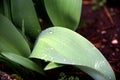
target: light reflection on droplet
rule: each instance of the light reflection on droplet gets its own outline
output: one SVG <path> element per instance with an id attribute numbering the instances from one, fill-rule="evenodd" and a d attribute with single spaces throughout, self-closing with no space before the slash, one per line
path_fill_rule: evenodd
<path id="1" fill-rule="evenodd" d="M 71 64 L 73 65 L 76 64 L 72 62 Z"/>
<path id="2" fill-rule="evenodd" d="M 50 31 L 48 32 L 51 34 L 54 32 Z"/>
<path id="3" fill-rule="evenodd" d="M 63 59 L 64 62 L 66 62 L 66 59 Z"/>
<path id="4" fill-rule="evenodd" d="M 50 48 L 52 50 L 55 48 Z"/>
<path id="5" fill-rule="evenodd" d="M 47 56 L 45 53 L 42 57 L 42 59 L 45 59 Z"/>
<path id="6" fill-rule="evenodd" d="M 50 58 L 51 62 L 54 58 L 52 57 Z"/>
<path id="7" fill-rule="evenodd" d="M 94 66 L 95 68 L 96 69 L 102 68 L 100 67 L 102 66 L 106 63 L 103 61 L 99 62 L 96 62 Z"/>
<path id="8" fill-rule="evenodd" d="M 113 78 L 109 77 L 110 80 Z"/>

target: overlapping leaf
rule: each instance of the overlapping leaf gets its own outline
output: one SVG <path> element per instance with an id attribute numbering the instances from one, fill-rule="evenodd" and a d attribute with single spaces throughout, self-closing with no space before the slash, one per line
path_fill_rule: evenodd
<path id="1" fill-rule="evenodd" d="M 27 57 L 30 55 L 30 49 L 28 44 L 21 34 L 19 33 L 15 27 L 7 18 L 0 14 L 0 52 L 4 51 L 11 52 L 21 55 Z"/>
<path id="2" fill-rule="evenodd" d="M 11 21 L 11 13 L 10 4 L 10 0 L 3 0 L 3 5 L 4 11 L 3 11 L 5 16 L 9 18 Z"/>
<path id="3" fill-rule="evenodd" d="M 96 80 L 115 80 L 115 76 L 113 71 L 109 64 L 102 54 L 87 40 L 83 37 L 76 33 L 68 29 L 60 27 L 52 27 L 42 32 L 40 36 L 39 36 L 33 51 L 31 55 L 31 58 L 35 58 L 42 59 L 46 61 L 49 61 L 61 64 L 63 64 L 78 65 L 76 66 L 90 75 Z M 55 67 L 57 67 L 53 65 L 53 69 Z M 49 67 L 52 68 L 52 66 Z"/>
<path id="4" fill-rule="evenodd" d="M 70 29 L 75 30 L 78 26 L 80 17 L 81 11 L 82 0 L 44 0 L 45 6 L 48 14 L 52 22 L 55 26 L 61 26 L 66 27 Z"/>
<path id="5" fill-rule="evenodd" d="M 11 4 L 12 16 L 13 22 L 16 23 L 14 24 L 20 28 L 20 30 L 24 25 L 25 31 L 25 33 L 29 35 L 31 37 L 35 39 L 36 39 L 36 38 L 40 32 L 41 30 L 41 28 L 39 24 L 35 9 L 34 10 L 34 6 L 32 0 L 11 0 Z M 22 25 L 23 23 L 23 26 Z"/>
<path id="6" fill-rule="evenodd" d="M 7 52 L 2 52 L 1 54 L 7 58 L 9 60 L 16 63 L 21 65 L 27 68 L 37 72 L 43 75 L 44 75 L 44 73 L 41 67 L 39 66 L 35 63 L 29 59 L 16 54 Z"/>

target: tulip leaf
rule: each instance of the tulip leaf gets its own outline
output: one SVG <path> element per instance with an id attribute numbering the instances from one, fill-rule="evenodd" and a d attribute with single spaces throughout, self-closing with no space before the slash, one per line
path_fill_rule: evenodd
<path id="1" fill-rule="evenodd" d="M 56 27 L 58 26 L 50 28 L 49 28 L 43 31 L 39 36 L 36 42 L 36 44 L 33 50 L 31 55 L 29 56 L 32 58 L 36 58 L 41 59 L 46 61 L 50 61 L 56 63 L 63 64 L 74 65 L 87 73 L 91 76 L 96 80 L 116 80 L 115 77 L 114 73 L 111 67 L 107 61 L 98 49 L 86 39 L 79 34 L 69 29 L 61 27 Z"/>
<path id="2" fill-rule="evenodd" d="M 8 52 L 12 52 L 23 56 L 28 57 L 30 54 L 30 50 L 29 46 L 27 42 L 20 33 L 11 22 L 12 21 L 7 20 L 9 19 L 0 14 L 0 52 L 7 51 Z"/>
<path id="3" fill-rule="evenodd" d="M 16 63 L 21 65 L 29 69 L 37 72 L 44 75 L 43 69 L 31 60 L 29 59 L 16 54 L 7 52 L 2 52 L 1 54 L 7 58 L 9 60 Z"/>
<path id="4" fill-rule="evenodd" d="M 11 21 L 11 15 L 10 4 L 10 0 L 3 0 L 4 13 L 4 15 L 10 19 Z"/>
<path id="5" fill-rule="evenodd" d="M 75 30 L 78 26 L 80 18 L 81 12 L 81 10 L 82 0 L 44 0 L 46 10 L 47 10 L 48 15 L 50 18 L 53 24 L 53 25 L 57 26 L 61 26 L 66 27 L 70 29 Z"/>
<path id="6" fill-rule="evenodd" d="M 4 14 L 4 8 L 3 5 L 4 7 L 3 2 L 5 1 L 1 0 L 0 1 L 0 13 L 3 14 Z"/>
<path id="7" fill-rule="evenodd" d="M 31 37 L 35 39 L 36 39 L 36 38 L 40 32 L 41 30 L 41 29 L 37 16 L 34 6 L 33 2 L 31 1 L 33 0 L 11 0 L 11 8 L 12 18 L 15 25 L 21 29 L 22 29 L 22 23 L 24 20 L 25 33 Z"/>

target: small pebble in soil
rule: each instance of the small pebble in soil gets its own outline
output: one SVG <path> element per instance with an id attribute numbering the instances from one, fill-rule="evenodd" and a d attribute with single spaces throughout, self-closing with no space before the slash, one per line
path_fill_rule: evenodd
<path id="1" fill-rule="evenodd" d="M 113 44 L 118 44 L 118 40 L 116 39 L 114 39 L 110 42 Z"/>
<path id="2" fill-rule="evenodd" d="M 102 45 L 101 48 L 105 48 L 105 45 Z"/>
<path id="3" fill-rule="evenodd" d="M 120 51 L 117 47 L 115 50 L 117 52 L 119 52 Z"/>
<path id="4" fill-rule="evenodd" d="M 118 37 L 118 34 L 114 34 L 115 37 Z"/>
<path id="5" fill-rule="evenodd" d="M 112 54 L 113 55 L 115 55 L 114 51 Z"/>
<path id="6" fill-rule="evenodd" d="M 101 31 L 101 34 L 106 34 L 108 32 L 104 31 Z"/>
<path id="7" fill-rule="evenodd" d="M 103 38 L 102 40 L 103 42 L 107 42 L 107 40 Z"/>

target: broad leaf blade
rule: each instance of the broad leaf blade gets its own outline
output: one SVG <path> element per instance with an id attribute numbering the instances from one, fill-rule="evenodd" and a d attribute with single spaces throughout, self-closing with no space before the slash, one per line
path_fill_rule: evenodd
<path id="1" fill-rule="evenodd" d="M 52 22 L 55 26 L 61 26 L 66 27 L 70 29 L 75 30 L 78 26 L 80 17 L 81 11 L 82 0 L 44 0 L 45 6 L 48 14 Z"/>
<path id="2" fill-rule="evenodd" d="M 37 58 L 42 59 L 47 61 L 51 61 L 56 63 L 67 64 L 74 65 L 78 65 L 78 69 L 79 68 L 92 76 L 94 79 L 99 80 L 115 80 L 115 76 L 113 71 L 109 64 L 102 54 L 87 40 L 83 37 L 76 33 L 68 29 L 60 27 L 52 27 L 54 28 L 50 28 L 42 32 L 37 41 L 33 51 L 31 55 L 32 58 Z M 98 76 L 100 77 L 95 77 Z M 87 70 L 88 68 L 88 72 Z"/>
<path id="3" fill-rule="evenodd" d="M 13 53 L 3 52 L 1 54 L 11 61 L 21 65 L 29 69 L 37 72 L 41 74 L 45 74 L 44 73 L 41 67 L 39 66 L 31 60 L 27 58 L 21 56 Z"/>
<path id="4" fill-rule="evenodd" d="M 11 4 L 12 16 L 13 21 L 15 25 L 21 29 L 22 29 L 22 28 L 24 25 L 25 31 L 25 33 L 29 35 L 31 37 L 35 39 L 36 39 L 36 38 L 40 32 L 41 30 L 41 28 L 37 17 L 36 12 L 34 8 L 34 4 L 33 4 L 32 0 L 11 0 Z M 23 26 L 22 25 L 23 23 Z"/>
<path id="5" fill-rule="evenodd" d="M 30 54 L 30 49 L 28 44 L 21 34 L 19 33 L 15 27 L 7 18 L 0 14 L 0 51 L 2 52 L 3 51 L 12 52 L 23 56 L 28 57 Z"/>

